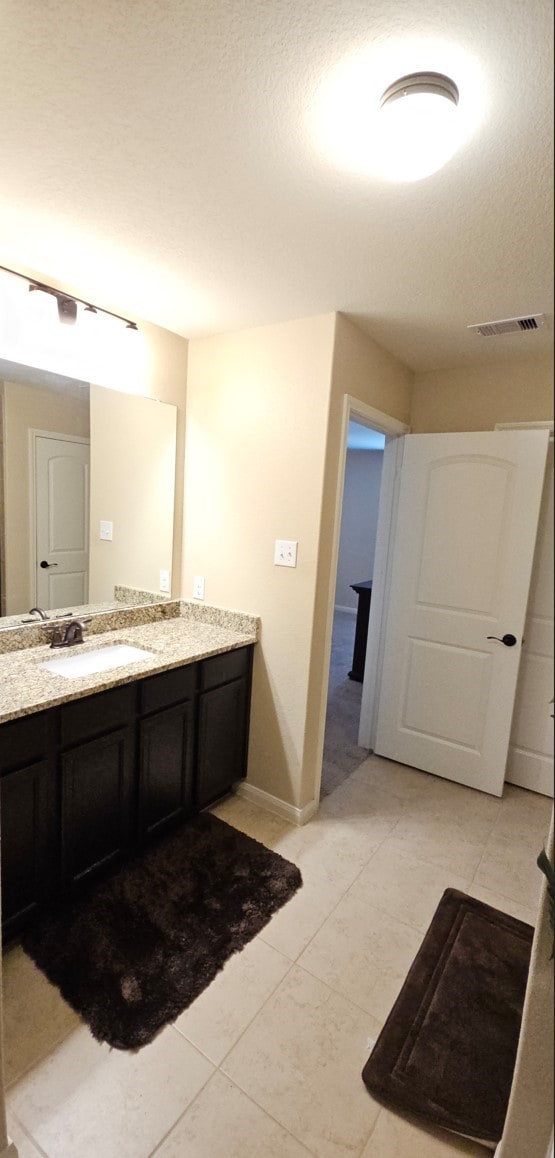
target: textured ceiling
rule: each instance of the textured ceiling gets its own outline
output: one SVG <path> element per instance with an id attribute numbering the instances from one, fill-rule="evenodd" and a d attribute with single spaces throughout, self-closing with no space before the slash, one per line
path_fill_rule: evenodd
<path id="1" fill-rule="evenodd" d="M 116 311 L 138 315 L 188 337 L 335 310 L 344 311 L 415 370 L 544 350 L 552 344 L 551 172 L 552 168 L 552 6 L 550 0 L 437 0 L 372 2 L 367 0 L 182 0 L 2 0 L 0 46 L 0 263 L 33 269 Z M 387 58 L 389 68 L 427 68 L 468 58 L 478 78 L 483 119 L 472 137 L 441 172 L 415 184 L 393 185 L 336 166 L 314 140 L 312 118 L 320 88 L 342 60 L 367 53 L 369 73 Z M 484 340 L 466 332 L 466 324 L 540 311 L 550 315 L 541 333 Z"/>

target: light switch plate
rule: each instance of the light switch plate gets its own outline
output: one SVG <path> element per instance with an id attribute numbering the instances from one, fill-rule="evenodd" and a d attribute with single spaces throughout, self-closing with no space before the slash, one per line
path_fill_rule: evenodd
<path id="1" fill-rule="evenodd" d="M 106 520 L 100 520 L 100 540 L 111 541 L 113 540 L 113 522 Z"/>
<path id="2" fill-rule="evenodd" d="M 194 598 L 200 599 L 204 599 L 204 595 L 205 581 L 203 576 L 194 576 L 193 581 L 193 594 Z"/>
<path id="3" fill-rule="evenodd" d="M 274 565 L 296 568 L 297 563 L 297 555 L 298 541 L 275 540 Z"/>
<path id="4" fill-rule="evenodd" d="M 161 592 L 168 593 L 170 592 L 170 574 L 169 570 L 161 569 L 159 579 L 159 588 Z"/>

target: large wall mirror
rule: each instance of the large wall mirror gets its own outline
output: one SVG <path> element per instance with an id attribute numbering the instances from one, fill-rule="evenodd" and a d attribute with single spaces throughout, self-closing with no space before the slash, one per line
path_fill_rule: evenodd
<path id="1" fill-rule="evenodd" d="M 166 598 L 170 594 L 174 511 L 176 431 L 176 407 L 153 399 L 100 387 L 0 358 L 0 628 L 29 621 L 31 609 L 39 606 L 49 614 L 66 610 L 74 612 L 120 606 L 128 589 L 130 602 L 137 601 L 134 592 L 151 593 L 153 597 Z"/>

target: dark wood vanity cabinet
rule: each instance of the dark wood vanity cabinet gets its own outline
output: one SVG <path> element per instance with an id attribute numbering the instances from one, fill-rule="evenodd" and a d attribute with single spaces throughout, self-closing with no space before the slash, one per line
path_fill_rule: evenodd
<path id="1" fill-rule="evenodd" d="M 74 893 L 87 883 L 118 868 L 127 857 L 226 792 L 246 774 L 252 650 L 249 646 L 84 698 L 0 726 L 0 787 L 2 902 L 2 924 L 5 937 L 17 933 L 48 898 Z"/>
<path id="2" fill-rule="evenodd" d="M 249 697 L 249 657 L 243 650 L 205 661 L 201 669 L 201 684 L 198 708 L 198 738 L 196 792 L 196 808 L 201 809 L 223 794 L 228 784 L 241 778 L 246 764 L 247 729 L 246 725 Z"/>
<path id="3" fill-rule="evenodd" d="M 60 840 L 56 801 L 56 769 L 52 754 L 53 728 L 49 713 L 38 713 L 28 721 L 15 721 L 0 727 L 0 768 L 2 772 L 0 783 L 2 902 L 2 919 L 4 928 L 10 932 L 32 917 L 39 907 L 52 893 L 56 883 L 56 875 L 52 860 L 52 850 Z"/>
<path id="4" fill-rule="evenodd" d="M 138 813 L 139 840 L 142 845 L 192 813 L 194 800 L 194 764 L 196 697 L 199 664 L 183 669 L 175 669 L 143 681 L 140 688 L 139 750 L 140 754 Z"/>
<path id="5" fill-rule="evenodd" d="M 74 891 L 81 884 L 120 866 L 132 848 L 133 834 L 134 771 L 136 754 L 134 719 L 136 692 L 131 684 L 63 705 L 59 711 L 60 733 L 58 755 L 61 821 L 60 867 L 62 890 L 67 893 Z"/>

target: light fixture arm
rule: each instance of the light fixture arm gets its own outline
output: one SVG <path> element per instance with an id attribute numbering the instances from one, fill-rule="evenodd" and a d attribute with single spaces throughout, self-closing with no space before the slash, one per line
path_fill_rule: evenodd
<path id="1" fill-rule="evenodd" d="M 64 322 L 72 324 L 76 319 L 76 305 L 83 305 L 88 312 L 101 313 L 123 322 L 129 330 L 138 330 L 137 324 L 131 320 L 99 306 L 94 305 L 90 302 L 60 290 L 36 279 L 0 264 L 0 270 L 20 278 L 28 282 L 30 290 L 38 290 L 49 294 L 55 297 L 57 302 L 59 320 Z M 71 306 L 72 302 L 75 308 Z"/>

